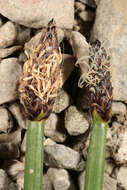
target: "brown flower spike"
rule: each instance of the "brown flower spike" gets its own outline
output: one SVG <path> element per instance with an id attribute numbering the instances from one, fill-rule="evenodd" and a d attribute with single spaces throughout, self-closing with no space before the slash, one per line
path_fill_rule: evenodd
<path id="1" fill-rule="evenodd" d="M 83 77 L 81 82 L 80 80 L 80 84 L 82 87 L 84 83 L 88 88 L 89 97 L 90 101 L 90 106 L 92 110 L 92 113 L 95 109 L 97 111 L 102 119 L 107 122 L 110 118 L 112 102 L 112 86 L 111 81 L 110 62 L 110 58 L 107 54 L 105 49 L 101 46 L 101 42 L 97 40 L 90 46 L 90 54 L 89 59 L 88 72 L 85 77 L 84 79 Z"/>
<path id="2" fill-rule="evenodd" d="M 44 36 L 37 47 L 36 48 L 32 50 L 32 53 L 29 59 L 25 63 L 23 67 L 23 75 L 20 81 L 19 91 L 20 93 L 20 98 L 21 102 L 23 105 L 25 113 L 28 119 L 33 120 L 39 120 L 47 118 L 51 112 L 59 89 L 62 85 L 62 81 L 61 72 L 60 66 L 62 61 L 62 58 L 59 46 L 58 45 L 56 29 L 55 23 L 53 20 L 49 22 L 45 32 Z"/>

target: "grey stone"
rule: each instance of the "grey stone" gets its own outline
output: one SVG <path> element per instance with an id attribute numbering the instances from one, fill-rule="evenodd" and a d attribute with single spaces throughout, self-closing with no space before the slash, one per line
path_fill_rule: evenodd
<path id="1" fill-rule="evenodd" d="M 10 113 L 7 111 L 8 110 L 2 107 L 0 107 L 0 132 L 8 133 L 12 130 L 13 126 L 13 123 Z"/>
<path id="2" fill-rule="evenodd" d="M 17 34 L 16 28 L 14 24 L 11 22 L 9 21 L 1 27 L 0 28 L 0 48 L 4 48 L 9 46 L 13 44 L 15 42 Z"/>
<path id="3" fill-rule="evenodd" d="M 53 107 L 53 111 L 56 113 L 59 113 L 66 109 L 71 103 L 71 99 L 67 92 L 62 89 L 60 89 L 58 93 L 57 97 L 55 101 L 55 103 Z"/>
<path id="4" fill-rule="evenodd" d="M 48 174 L 50 178 L 52 183 L 55 190 L 75 190 L 75 188 L 73 184 L 72 185 L 72 181 L 69 175 L 68 171 L 64 170 L 66 169 L 53 168 L 49 168 L 47 174 Z"/>
<path id="5" fill-rule="evenodd" d="M 127 76 L 126 72 L 127 68 L 127 60 L 126 53 L 127 45 L 126 47 L 127 41 L 126 35 L 127 33 L 127 5 L 126 0 L 120 0 L 122 1 L 116 0 L 101 0 L 98 6 L 96 16 L 95 22 L 92 33 L 91 34 L 91 41 L 93 41 L 96 39 L 100 40 L 105 47 L 109 53 L 111 57 L 112 69 L 112 74 L 113 92 L 113 96 L 114 100 L 118 100 L 125 101 L 127 100 L 127 90 Z"/>
<path id="6" fill-rule="evenodd" d="M 81 160 L 81 157 L 79 153 L 68 147 L 60 144 L 56 144 L 56 143 L 52 145 L 46 145 L 44 146 L 44 150 L 45 154 L 44 159 L 45 164 L 49 166 L 61 168 L 70 169 L 74 170 L 79 171 L 83 170 L 84 166 L 84 162 L 85 161 Z"/>
<path id="7" fill-rule="evenodd" d="M 11 105 L 10 104 L 9 109 L 10 111 L 13 115 L 17 121 L 19 126 L 21 127 L 19 128 L 26 128 L 26 120 L 23 115 L 21 111 L 20 106 L 18 103 L 15 103 Z"/>
<path id="8" fill-rule="evenodd" d="M 66 110 L 65 119 L 65 127 L 70 135 L 75 135 L 73 136 L 79 135 L 84 133 L 88 130 L 89 126 L 89 124 L 85 117 L 85 114 L 77 109 L 75 106 L 71 106 Z"/>
<path id="9" fill-rule="evenodd" d="M 56 30 L 58 42 L 60 44 L 64 38 L 64 30 L 60 29 L 62 28 L 57 27 Z"/>
<path id="10" fill-rule="evenodd" d="M 19 149 L 19 145 L 17 144 L 15 144 L 10 142 L 6 143 L 7 142 L 3 143 L 0 143 L 0 150 L 1 154 L 0 155 L 0 159 L 15 159 L 19 157 L 20 153 Z"/>
<path id="11" fill-rule="evenodd" d="M 21 146 L 21 152 L 24 153 L 25 153 L 26 149 L 26 139 L 27 133 L 25 133 Z"/>
<path id="12" fill-rule="evenodd" d="M 7 58 L 9 59 L 5 59 L 1 61 L 0 66 L 0 84 L 1 88 L 0 97 L 0 104 L 6 103 L 16 99 L 17 97 L 17 89 L 18 81 L 21 75 L 22 71 L 21 67 L 17 59 L 15 58 Z"/>
<path id="13" fill-rule="evenodd" d="M 112 160 L 106 159 L 105 166 L 105 172 L 109 174 L 110 176 L 112 174 L 114 167 L 115 169 L 115 164 L 111 161 Z"/>
<path id="14" fill-rule="evenodd" d="M 1 15 L 0 17 L 0 27 L 1 27 L 3 23 L 2 20 Z"/>
<path id="15" fill-rule="evenodd" d="M 86 41 L 85 37 L 80 33 L 75 31 L 74 30 L 71 34 L 70 38 L 70 42 L 72 46 L 74 54 L 74 56 L 75 56 L 77 60 L 81 58 L 86 56 L 88 59 L 89 51 L 89 45 Z"/>
<path id="16" fill-rule="evenodd" d="M 21 162 L 17 160 L 10 160 L 12 161 L 8 162 L 8 166 L 7 171 L 8 175 L 10 175 L 12 179 L 16 179 L 18 174 L 19 174 L 24 171 L 24 164 Z"/>
<path id="17" fill-rule="evenodd" d="M 81 19 L 85 22 L 92 22 L 94 19 L 94 12 L 90 11 L 83 11 L 78 14 Z"/>
<path id="18" fill-rule="evenodd" d="M 82 87 L 81 83 L 80 81 L 84 81 L 82 80 L 84 76 L 85 78 L 87 71 L 88 73 L 88 66 L 89 50 L 89 45 L 86 40 L 84 36 L 81 33 L 74 31 L 71 34 L 70 39 L 70 43 L 71 43 L 74 55 L 76 57 L 77 61 L 75 65 L 78 66 L 79 66 L 80 70 L 80 74 L 81 76 L 79 80 L 79 82 L 78 86 L 81 87 Z"/>
<path id="19" fill-rule="evenodd" d="M 8 190 L 20 190 L 17 185 L 16 183 L 11 182 L 8 186 Z M 4 190 L 5 190 L 5 189 L 4 188 Z"/>
<path id="20" fill-rule="evenodd" d="M 120 168 L 117 173 L 117 179 L 119 186 L 125 190 L 127 190 L 127 167 L 124 166 L 120 167 Z"/>
<path id="21" fill-rule="evenodd" d="M 51 181 L 47 173 L 45 175 L 44 173 L 43 180 L 43 190 L 53 190 L 53 186 Z"/>
<path id="22" fill-rule="evenodd" d="M 108 129 L 107 141 L 107 145 L 110 150 L 111 154 L 111 155 L 115 160 L 117 164 L 127 164 L 127 147 L 126 149 L 127 145 L 127 126 L 119 124 L 120 123 L 114 122 L 113 123 L 112 127 Z"/>
<path id="23" fill-rule="evenodd" d="M 39 32 L 34 36 L 27 42 L 25 44 L 25 50 L 29 53 L 27 54 L 31 53 L 32 48 L 36 48 L 40 41 L 42 37 L 43 33 L 42 31 L 40 32 Z"/>
<path id="24" fill-rule="evenodd" d="M 24 171 L 20 171 L 16 176 L 16 182 L 17 184 L 20 189 L 24 189 Z"/>
<path id="25" fill-rule="evenodd" d="M 20 161 L 24 163 L 25 163 L 25 156 L 24 155 L 20 157 Z"/>
<path id="26" fill-rule="evenodd" d="M 73 137 L 72 140 L 73 138 L 72 145 L 71 147 L 75 150 L 79 152 L 83 152 L 82 153 L 85 159 L 87 155 L 87 151 L 89 143 L 86 142 L 88 141 L 89 142 L 88 138 L 89 140 L 89 138 L 87 133 L 84 134 L 76 136 Z M 86 151 L 86 155 L 85 157 L 85 153 Z"/>
<path id="27" fill-rule="evenodd" d="M 8 177 L 6 173 L 3 169 L 0 169 L 0 190 L 8 190 L 9 181 Z"/>
<path id="28" fill-rule="evenodd" d="M 77 106 L 81 108 L 83 110 L 88 110 L 89 108 L 90 103 L 89 105 L 89 99 L 88 92 L 86 88 L 82 88 L 79 92 L 79 95 L 77 101 Z"/>
<path id="29" fill-rule="evenodd" d="M 95 0 L 96 5 L 98 6 L 101 0 Z"/>
<path id="30" fill-rule="evenodd" d="M 29 28 L 24 27 L 19 25 L 17 25 L 17 35 L 16 42 L 20 44 L 23 44 L 29 41 L 30 39 L 31 29 Z"/>
<path id="31" fill-rule="evenodd" d="M 44 146 L 50 146 L 56 144 L 56 142 L 49 138 L 48 138 L 44 140 Z"/>
<path id="32" fill-rule="evenodd" d="M 126 115 L 126 107 L 123 103 L 119 102 L 113 102 L 112 107 L 112 115 L 121 114 L 122 115 Z"/>
<path id="33" fill-rule="evenodd" d="M 76 10 L 74 11 L 79 12 L 84 11 L 86 7 L 85 4 L 84 4 L 80 2 L 77 2 L 76 0 L 75 5 Z"/>
<path id="34" fill-rule="evenodd" d="M 7 0 L 4 1 L 0 0 L 0 12 L 2 15 L 15 22 L 26 26 L 36 28 L 40 28 L 43 26 L 47 25 L 48 22 L 53 18 L 54 18 L 56 22 L 59 27 L 71 29 L 73 27 L 74 13 L 74 0 L 62 0 L 62 2 L 58 0 L 53 0 L 55 1 L 50 0 L 46 1 L 48 0 L 39 1 L 41 0 L 31 0 L 27 1 L 21 0 L 19 1 L 15 0 L 11 1 Z"/>
<path id="35" fill-rule="evenodd" d="M 62 75 L 63 85 L 69 77 L 71 73 L 74 69 L 74 57 L 68 54 L 62 54 L 62 63 L 61 67 L 62 71 Z"/>
<path id="36" fill-rule="evenodd" d="M 98 0 L 78 0 L 81 2 L 93 8 L 96 8 L 96 3 L 97 5 Z M 100 1 L 101 0 L 99 0 L 99 1 Z"/>
<path id="37" fill-rule="evenodd" d="M 109 176 L 109 175 L 105 173 L 104 176 L 104 190 L 117 190 L 117 181 Z M 80 190 L 84 190 L 84 186 L 85 172 L 82 172 L 80 175 L 78 180 L 79 184 L 79 188 Z"/>
<path id="38" fill-rule="evenodd" d="M 19 55 L 18 59 L 20 63 L 25 63 L 27 61 L 27 57 L 25 53 L 21 51 Z"/>
<path id="39" fill-rule="evenodd" d="M 112 178 L 107 174 L 105 172 L 104 179 L 104 190 L 117 190 L 117 180 L 116 180 Z"/>
<path id="40" fill-rule="evenodd" d="M 0 136 L 0 143 L 12 143 L 16 145 L 17 144 L 21 143 L 21 130 L 17 130 L 8 134 L 5 134 L 1 133 Z"/>
<path id="41" fill-rule="evenodd" d="M 73 27 L 73 31 L 77 31 L 77 33 L 80 29 L 80 25 L 79 27 L 76 23 Z"/>
<path id="42" fill-rule="evenodd" d="M 126 120 L 126 115 L 121 115 L 123 114 L 119 115 L 116 115 L 116 121 L 121 124 L 123 125 Z"/>
<path id="43" fill-rule="evenodd" d="M 79 190 L 84 190 L 84 186 L 85 180 L 84 182 L 85 176 L 85 172 L 84 171 L 80 173 L 82 174 L 79 175 L 78 182 L 79 186 Z"/>
<path id="44" fill-rule="evenodd" d="M 14 47 L 7 48 L 3 49 L 5 48 L 1 49 L 0 50 L 0 59 L 7 57 L 17 51 L 21 49 L 23 47 L 21 46 L 12 46 Z"/>
<path id="45" fill-rule="evenodd" d="M 63 121 L 64 120 L 60 120 L 62 119 L 56 115 L 57 114 L 52 113 L 51 114 L 47 120 L 45 122 L 45 131 L 44 129 L 45 136 L 49 137 L 55 141 L 58 142 L 64 142 L 66 140 L 67 136 L 64 128 Z"/>

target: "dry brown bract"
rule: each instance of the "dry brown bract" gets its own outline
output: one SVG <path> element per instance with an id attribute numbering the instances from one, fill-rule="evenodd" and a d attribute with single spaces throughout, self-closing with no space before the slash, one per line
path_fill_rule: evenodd
<path id="1" fill-rule="evenodd" d="M 23 76 L 20 81 L 20 88 L 19 86 L 20 98 L 21 102 L 24 106 L 26 115 L 27 115 L 28 119 L 33 120 L 35 120 L 41 113 L 45 116 L 42 118 L 44 118 L 48 117 L 52 110 L 53 105 L 59 88 L 61 88 L 62 84 L 62 79 L 60 66 L 62 61 L 62 58 L 59 46 L 58 45 L 57 39 L 56 28 L 54 21 L 53 20 L 49 22 L 45 32 L 45 34 L 43 38 L 40 42 L 36 49 L 32 49 L 32 53 L 30 57 L 25 63 L 23 67 Z"/>

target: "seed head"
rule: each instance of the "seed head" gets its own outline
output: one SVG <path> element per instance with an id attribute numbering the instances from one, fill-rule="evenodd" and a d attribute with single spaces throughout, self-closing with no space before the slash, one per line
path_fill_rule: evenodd
<path id="1" fill-rule="evenodd" d="M 97 40 L 90 46 L 90 52 L 88 68 L 88 72 L 81 82 L 81 85 L 85 84 L 87 86 L 89 94 L 90 102 L 90 106 L 92 110 L 92 113 L 95 109 L 96 110 L 104 121 L 109 121 L 110 117 L 112 101 L 112 90 L 110 64 L 110 58 L 107 54 L 105 49 L 101 46 L 101 42 Z"/>
<path id="2" fill-rule="evenodd" d="M 22 104 L 24 108 L 25 113 L 28 119 L 33 120 L 39 120 L 47 118 L 51 112 L 59 89 L 62 85 L 62 79 L 60 66 L 61 64 L 62 58 L 59 46 L 58 45 L 56 29 L 55 23 L 52 19 L 46 28 L 45 33 L 38 46 L 34 49 L 32 49 L 32 54 L 31 54 L 29 59 L 24 63 L 23 70 L 23 75 L 20 81 L 19 89 L 20 99 Z"/>

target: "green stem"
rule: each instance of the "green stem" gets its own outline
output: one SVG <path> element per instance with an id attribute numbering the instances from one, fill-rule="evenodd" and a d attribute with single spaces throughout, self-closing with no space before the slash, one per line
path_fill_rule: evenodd
<path id="1" fill-rule="evenodd" d="M 89 147 L 87 161 L 86 169 L 85 184 L 84 189 L 87 190 L 101 190 L 103 189 L 104 171 L 105 161 L 106 143 L 106 136 L 108 124 L 101 119 L 97 112 L 96 111 L 93 115 L 93 121 L 91 129 L 91 134 Z"/>
<path id="2" fill-rule="evenodd" d="M 42 190 L 42 184 L 43 166 L 43 146 L 44 128 L 44 121 L 28 121 L 27 139 L 26 149 L 25 158 L 25 166 L 24 183 L 24 190 Z"/>

